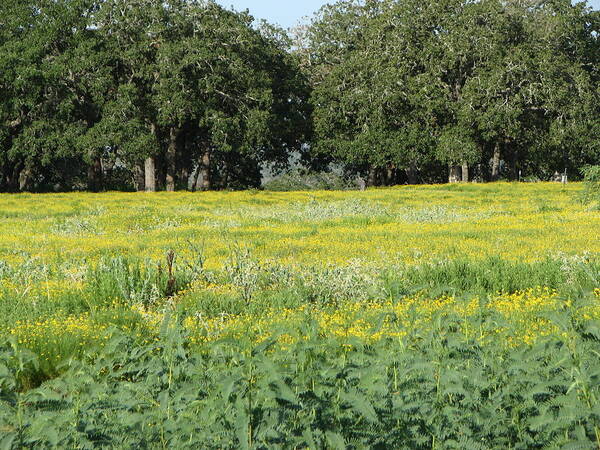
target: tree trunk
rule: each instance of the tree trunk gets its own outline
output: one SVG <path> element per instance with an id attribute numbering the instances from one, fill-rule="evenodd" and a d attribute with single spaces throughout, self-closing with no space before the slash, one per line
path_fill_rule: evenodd
<path id="1" fill-rule="evenodd" d="M 183 132 L 183 137 L 180 141 L 181 149 L 182 153 L 179 162 L 179 185 L 183 187 L 186 190 L 190 191 L 194 189 L 194 185 L 196 178 L 193 169 L 193 162 L 185 157 L 193 152 L 193 137 L 188 125 Z"/>
<path id="2" fill-rule="evenodd" d="M 144 172 L 145 170 L 145 192 L 156 192 L 156 174 L 155 159 L 152 155 L 145 160 Z"/>
<path id="3" fill-rule="evenodd" d="M 199 190 L 205 191 L 209 191 L 212 187 L 211 180 L 211 159 L 210 150 L 206 149 L 203 154 L 201 159 L 199 173 Z"/>
<path id="4" fill-rule="evenodd" d="M 491 175 L 492 181 L 496 181 L 499 179 L 500 173 L 500 162 L 501 156 L 499 143 L 497 141 L 495 144 L 492 161 L 492 170 Z"/>
<path id="5" fill-rule="evenodd" d="M 182 185 L 184 189 L 188 190 L 190 189 L 189 184 L 190 180 L 190 176 L 188 167 L 184 166 L 180 168 L 178 176 L 179 178 L 179 183 L 181 187 Z"/>
<path id="6" fill-rule="evenodd" d="M 199 191 L 201 187 L 202 180 L 201 179 L 201 169 L 199 165 L 197 169 L 198 170 L 195 170 L 193 174 L 192 187 L 192 191 L 195 192 Z"/>
<path id="7" fill-rule="evenodd" d="M 103 180 L 103 174 L 102 163 L 100 158 L 96 156 L 92 158 L 92 162 L 88 167 L 88 190 L 94 192 L 99 192 L 102 188 Z"/>
<path id="8" fill-rule="evenodd" d="M 221 186 L 225 189 L 229 189 L 230 178 L 231 178 L 229 162 L 225 159 L 223 162 L 222 172 L 223 182 L 222 180 L 223 186 Z"/>
<path id="9" fill-rule="evenodd" d="M 166 173 L 165 184 L 166 190 L 171 192 L 175 191 L 176 180 L 177 144 L 178 138 L 181 130 L 177 127 L 170 127 L 169 145 L 167 151 L 166 157 L 167 161 L 167 168 Z"/>
<path id="10" fill-rule="evenodd" d="M 405 170 L 408 180 L 408 184 L 410 185 L 414 185 L 418 184 L 416 163 L 412 162 L 411 162 L 410 166 L 406 169 Z"/>
<path id="11" fill-rule="evenodd" d="M 505 157 L 508 161 L 508 173 L 511 181 L 515 181 L 518 177 L 518 156 L 517 152 L 510 139 L 506 137 L 505 142 Z"/>
<path id="12" fill-rule="evenodd" d="M 136 164 L 134 167 L 134 183 L 136 191 L 141 192 L 145 190 L 145 182 L 144 165 L 142 164 Z"/>
<path id="13" fill-rule="evenodd" d="M 19 186 L 19 190 L 23 192 L 24 191 L 30 191 L 31 189 L 31 176 L 32 174 L 31 169 L 26 167 L 20 173 L 18 178 Z"/>
<path id="14" fill-rule="evenodd" d="M 144 176 L 145 192 L 156 192 L 157 188 L 156 167 L 156 159 L 154 155 L 152 155 L 147 157 L 144 163 Z M 150 123 L 150 131 L 153 136 L 156 137 L 157 131 L 155 123 Z"/>
<path id="15" fill-rule="evenodd" d="M 467 162 L 463 160 L 462 164 L 461 169 L 462 167 L 462 181 L 465 182 L 469 182 L 469 167 Z"/>
<path id="16" fill-rule="evenodd" d="M 368 176 L 367 185 L 371 187 L 373 187 L 377 185 L 377 170 L 374 166 L 369 168 Z"/>
<path id="17" fill-rule="evenodd" d="M 392 186 L 396 184 L 396 168 L 393 164 L 389 164 L 386 168 L 384 173 L 385 179 L 385 185 L 388 186 Z"/>
<path id="18" fill-rule="evenodd" d="M 16 163 L 8 166 L 6 170 L 6 177 L 5 184 L 7 192 L 18 192 L 19 188 L 19 176 L 21 172 L 23 165 L 20 161 Z"/>
<path id="19" fill-rule="evenodd" d="M 461 181 L 461 166 L 451 165 L 449 167 L 449 183 L 457 183 Z"/>

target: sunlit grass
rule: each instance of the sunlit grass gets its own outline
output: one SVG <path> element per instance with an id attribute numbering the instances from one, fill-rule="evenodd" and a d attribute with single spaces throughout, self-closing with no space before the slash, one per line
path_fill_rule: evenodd
<path id="1" fill-rule="evenodd" d="M 462 334 L 481 343 L 499 339 L 508 346 L 529 345 L 546 336 L 562 332 L 547 317 L 552 311 L 587 321 L 600 318 L 599 298 L 591 293 L 600 283 L 597 255 L 600 248 L 600 212 L 588 210 L 577 201 L 581 185 L 499 183 L 486 185 L 420 186 L 350 192 L 256 192 L 0 195 L 0 335 L 13 337 L 18 345 L 35 352 L 43 363 L 42 376 L 54 376 L 66 360 L 99 351 L 111 330 L 123 330 L 142 342 L 155 339 L 165 318 L 176 317 L 189 335 L 187 343 L 197 347 L 226 338 L 255 345 L 275 334 L 282 347 L 298 341 L 306 322 L 315 322 L 323 339 L 359 340 L 368 344 L 384 339 L 400 339 L 416 327 L 426 330 L 433 317 L 458 317 Z M 477 332 L 478 324 L 492 316 L 499 322 L 485 333 Z M 174 277 L 171 281 L 165 255 L 172 249 L 175 253 Z"/>
<path id="2" fill-rule="evenodd" d="M 183 252 L 188 250 L 187 242 L 204 243 L 208 265 L 219 267 L 232 244 L 245 245 L 259 258 L 306 264 L 343 264 L 355 258 L 371 261 L 397 260 L 416 264 L 441 258 L 499 256 L 510 259 L 531 261 L 559 253 L 576 254 L 600 251 L 600 212 L 588 211 L 575 200 L 581 185 L 532 184 L 512 184 L 401 187 L 360 192 L 303 192 L 295 193 L 243 192 L 130 194 L 118 193 L 94 194 L 0 195 L 0 259 L 16 264 L 26 258 L 38 258 L 47 263 L 88 261 L 106 255 L 133 255 L 137 257 L 159 259 L 171 247 Z"/>

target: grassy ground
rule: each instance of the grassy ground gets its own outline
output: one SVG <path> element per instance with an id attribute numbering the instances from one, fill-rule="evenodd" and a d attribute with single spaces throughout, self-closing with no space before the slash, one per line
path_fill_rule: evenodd
<path id="1" fill-rule="evenodd" d="M 316 309 L 331 327 L 330 334 L 368 335 L 375 317 L 394 308 L 381 303 L 422 296 L 435 297 L 495 296 L 536 289 L 551 309 L 556 307 L 553 296 L 576 297 L 597 287 L 597 256 L 599 248 L 600 212 L 587 210 L 577 200 L 581 186 L 550 184 L 494 184 L 482 185 L 425 186 L 350 192 L 279 193 L 259 192 L 226 193 L 10 195 L 0 196 L 2 219 L 0 237 L 0 333 L 19 337 L 17 341 L 42 357 L 44 376 L 54 376 L 62 360 L 95 347 L 110 326 L 117 326 L 138 336 L 151 336 L 167 311 L 177 310 L 197 343 L 225 336 L 264 338 L 276 327 L 292 326 L 307 309 Z M 405 333 L 398 321 L 392 331 L 386 323 L 384 333 L 398 335 Z M 422 299 L 413 303 L 430 315 L 429 303 Z M 370 320 L 359 321 L 355 316 L 371 309 Z M 357 320 L 363 324 L 341 332 Z M 545 289 L 554 293 L 547 298 L 540 293 Z M 281 321 L 283 308 L 288 319 Z M 166 261 L 170 251 L 174 262 Z"/>
<path id="2" fill-rule="evenodd" d="M 539 183 L 405 187 L 352 192 L 269 193 L 0 195 L 0 342 L 0 417 L 0 429 L 9 430 L 10 445 L 51 445 L 45 436 L 50 428 L 38 418 L 79 417 L 86 404 L 89 423 L 103 422 L 104 431 L 75 432 L 73 422 L 54 423 L 58 446 L 89 446 L 101 438 L 116 446 L 181 447 L 189 432 L 189 446 L 218 442 L 215 447 L 329 447 L 390 445 L 431 448 L 443 440 L 454 440 L 456 448 L 495 446 L 525 448 L 577 441 L 600 444 L 600 411 L 594 410 L 599 389 L 593 355 L 600 351 L 600 212 L 588 210 L 577 201 L 582 186 Z M 157 396 L 165 394 L 189 421 L 215 408 L 233 408 L 237 422 L 202 416 L 202 432 L 174 420 Z M 100 412 L 102 401 L 120 408 L 124 401 L 139 420 L 126 432 Z M 379 368 L 372 385 L 355 384 L 351 367 Z M 90 392 L 65 395 L 81 388 L 78 376 L 111 391 L 101 398 Z M 472 408 L 472 424 L 459 423 L 449 408 L 468 408 Z M 403 371 L 409 396 L 398 405 L 399 370 Z M 570 408 L 578 410 L 554 430 L 548 424 Z M 204 382 L 208 397 L 190 395 L 188 389 Z M 276 415 L 292 428 L 281 431 L 271 422 Z M 158 403 L 140 403 L 138 388 Z M 385 408 L 394 403 L 408 423 Z M 152 376 L 157 373 L 168 374 L 166 386 Z M 32 395 L 58 402 L 37 404 Z M 411 409 L 416 400 L 431 412 Z M 480 381 L 478 387 L 468 385 L 473 377 Z M 312 414 L 300 413 L 311 404 Z M 207 373 L 201 381 L 192 374 Z"/>
<path id="3" fill-rule="evenodd" d="M 445 258 L 499 256 L 515 260 L 537 260 L 547 255 L 597 252 L 600 248 L 597 232 L 600 221 L 600 212 L 587 212 L 575 199 L 582 186 L 541 183 L 403 187 L 355 192 L 273 193 L 263 192 L 221 193 L 97 194 L 0 195 L 0 258 L 10 265 L 34 257 L 48 264 L 76 264 L 105 255 L 128 255 L 143 258 L 161 259 L 168 249 L 188 250 L 187 243 L 204 244 L 208 264 L 215 267 L 228 257 L 232 245 L 239 244 L 251 249 L 260 260 L 273 259 L 286 264 L 346 264 L 353 259 L 375 262 L 399 261 L 417 263 Z"/>

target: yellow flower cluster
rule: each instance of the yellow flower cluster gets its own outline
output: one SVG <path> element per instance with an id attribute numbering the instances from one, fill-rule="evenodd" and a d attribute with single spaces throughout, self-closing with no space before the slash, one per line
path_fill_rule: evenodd
<path id="1" fill-rule="evenodd" d="M 91 319 L 89 314 L 84 314 L 80 316 L 72 316 L 61 318 L 51 318 L 46 320 L 34 322 L 17 322 L 14 327 L 9 330 L 8 334 L 14 337 L 19 346 L 36 352 L 43 360 L 60 359 L 62 355 L 75 356 L 92 347 L 101 346 L 108 337 L 105 332 L 109 326 L 105 324 L 97 323 Z"/>
<path id="2" fill-rule="evenodd" d="M 176 250 L 176 265 L 198 257 L 198 247 L 204 248 L 205 269 L 220 269 L 232 254 L 232 247 L 247 248 L 253 261 L 276 261 L 280 267 L 343 267 L 354 274 L 354 263 L 381 267 L 397 264 L 418 264 L 462 258 L 474 260 L 492 255 L 511 260 L 534 261 L 550 256 L 579 258 L 600 253 L 600 212 L 589 211 L 575 200 L 583 186 L 579 185 L 497 183 L 484 185 L 418 186 L 368 190 L 364 192 L 262 192 L 59 194 L 43 195 L 0 195 L 0 299 L 4 306 L 16 299 L 51 303 L 67 296 L 84 301 L 101 319 L 87 315 L 52 318 L 10 324 L 0 335 L 12 334 L 20 344 L 48 358 L 56 358 L 102 342 L 111 323 L 148 342 L 165 318 L 165 312 L 141 307 L 125 308 L 121 300 L 109 305 L 93 305 L 93 298 L 79 298 L 86 269 L 103 257 L 128 256 L 164 261 L 166 250 Z M 193 345 L 228 337 L 259 343 L 275 333 L 283 346 L 304 338 L 302 330 L 307 322 L 314 323 L 322 336 L 347 341 L 357 338 L 368 343 L 384 339 L 401 339 L 408 334 L 428 332 L 437 320 L 453 320 L 466 338 L 482 341 L 501 339 L 509 345 L 529 344 L 546 335 L 562 332 L 548 318 L 548 312 L 573 306 L 549 289 L 541 288 L 510 294 L 501 293 L 488 300 L 415 295 L 396 302 L 346 301 L 336 307 L 304 307 L 284 310 L 273 308 L 254 314 L 208 316 L 200 312 L 184 321 Z M 217 298 L 238 296 L 239 286 L 199 281 L 170 300 L 172 305 L 194 301 L 193 293 L 211 293 Z M 477 329 L 469 319 L 478 314 L 497 314 L 497 326 L 493 331 Z M 600 302 L 576 311 L 582 320 L 600 319 Z M 136 321 L 152 332 L 144 336 Z M 37 267 L 35 277 L 29 273 L 28 264 Z M 49 278 L 47 267 L 57 269 L 49 272 L 62 275 Z M 600 300 L 600 288 L 593 294 Z M 20 270 L 18 277 L 11 270 Z"/>
<path id="3" fill-rule="evenodd" d="M 25 281 L 6 278 L 0 280 L 0 293 L 4 291 L 4 294 L 12 297 L 16 296 L 17 298 L 42 299 L 45 301 L 51 302 L 58 297 L 71 293 L 79 295 L 83 287 L 83 283 L 79 280 L 62 279 L 28 280 Z"/>
<path id="4" fill-rule="evenodd" d="M 489 306 L 505 315 L 508 318 L 525 314 L 535 314 L 541 311 L 551 309 L 556 309 L 558 301 L 557 292 L 547 288 L 536 288 L 510 294 L 502 294 L 498 295 L 492 299 Z"/>
<path id="5" fill-rule="evenodd" d="M 546 288 L 538 288 L 512 294 L 499 294 L 486 303 L 475 297 L 468 300 L 445 296 L 430 300 L 421 294 L 405 298 L 397 302 L 365 302 L 347 303 L 335 309 L 323 309 L 304 306 L 297 309 L 269 310 L 259 316 L 248 314 L 210 318 L 187 318 L 183 324 L 191 334 L 192 343 L 210 342 L 220 338 L 249 339 L 254 342 L 260 342 L 281 330 L 285 330 L 283 342 L 288 344 L 294 337 L 301 338 L 301 326 L 307 319 L 314 320 L 318 325 L 320 333 L 325 337 L 333 337 L 345 339 L 359 339 L 367 343 L 389 338 L 401 338 L 412 332 L 426 333 L 431 329 L 435 316 L 441 319 L 450 318 L 457 320 L 466 338 L 479 340 L 483 343 L 504 336 L 510 345 L 531 344 L 542 337 L 557 333 L 557 327 L 544 317 L 543 313 L 556 310 L 560 301 L 556 292 Z M 493 330 L 483 331 L 474 329 L 473 324 L 468 318 L 490 312 L 497 312 L 506 319 Z M 600 315 L 600 304 L 593 312 Z"/>
<path id="6" fill-rule="evenodd" d="M 270 309 L 259 314 L 221 315 L 217 317 L 205 317 L 198 315 L 186 318 L 183 323 L 192 344 L 203 344 L 226 338 L 257 344 L 276 335 L 279 344 L 285 347 L 305 337 L 301 327 L 311 321 L 317 325 L 318 333 L 325 338 L 339 339 L 344 346 L 355 338 L 367 344 L 384 339 L 401 339 L 410 333 L 427 334 L 438 320 L 453 320 L 467 339 L 474 339 L 484 344 L 493 340 L 500 340 L 510 346 L 534 343 L 545 336 L 561 334 L 557 326 L 545 317 L 545 313 L 572 307 L 571 301 L 562 301 L 555 291 L 542 287 L 509 294 L 498 294 L 486 302 L 478 298 L 460 299 L 450 296 L 428 298 L 423 294 L 406 297 L 397 302 L 385 301 L 348 302 L 336 307 L 321 308 L 307 305 L 291 309 Z M 109 337 L 106 331 L 111 321 L 106 319 L 100 324 L 88 314 L 28 323 L 18 321 L 8 334 L 16 337 L 19 345 L 37 352 L 45 359 L 58 358 L 62 354 L 76 355 L 85 348 L 100 346 Z M 153 340 L 165 318 L 165 313 L 146 309 L 140 306 L 132 306 L 130 311 L 143 321 L 146 334 L 127 325 L 120 327 L 145 343 Z M 493 330 L 476 329 L 470 318 L 493 312 L 504 318 Z M 600 301 L 598 304 L 584 307 L 575 315 L 583 320 L 600 319 Z M 119 314 L 111 318 L 118 322 Z M 600 298 L 598 289 L 594 293 Z"/>
<path id="7" fill-rule="evenodd" d="M 276 260 L 281 263 L 322 264 L 345 264 L 352 259 L 385 262 L 392 260 L 413 263 L 457 257 L 481 258 L 490 255 L 529 261 L 560 253 L 575 255 L 600 252 L 600 212 L 587 211 L 575 199 L 582 187 L 575 183 L 565 187 L 551 183 L 528 184 L 499 183 L 490 185 L 416 186 L 368 190 L 364 192 L 307 192 L 285 193 L 261 192 L 163 193 L 131 193 L 48 195 L 0 195 L 0 209 L 3 213 L 0 229 L 0 259 L 14 266 L 31 256 L 51 265 L 56 259 L 90 262 L 102 256 L 130 254 L 143 258 L 163 259 L 166 249 L 174 248 L 182 258 L 191 251 L 186 242 L 204 243 L 208 267 L 219 267 L 227 257 L 233 244 L 247 245 L 258 260 Z"/>
<path id="8" fill-rule="evenodd" d="M 509 343 L 513 344 L 522 342 L 531 344 L 541 337 L 559 334 L 559 328 L 543 316 L 543 313 L 557 310 L 561 307 L 557 292 L 546 288 L 538 288 L 506 295 L 499 295 L 491 300 L 489 307 L 503 314 L 509 324 L 498 331 L 504 331 L 508 328 L 517 330 L 517 335 L 507 337 Z M 564 306 L 568 306 L 567 302 Z"/>

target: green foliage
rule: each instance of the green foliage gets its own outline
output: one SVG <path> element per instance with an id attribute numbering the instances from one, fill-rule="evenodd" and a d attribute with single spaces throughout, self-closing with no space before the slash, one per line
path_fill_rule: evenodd
<path id="1" fill-rule="evenodd" d="M 29 310 L 19 309 L 15 294 L 0 290 L 1 329 L 20 321 L 65 317 L 74 312 L 89 311 L 89 326 L 102 325 L 101 334 L 82 347 L 76 335 L 47 336 L 42 333 L 34 347 L 13 336 L 0 342 L 0 442 L 4 448 L 42 447 L 241 448 L 303 447 L 320 448 L 430 448 L 438 446 L 457 448 L 544 448 L 575 443 L 585 448 L 597 446 L 600 431 L 599 388 L 600 323 L 579 313 L 587 308 L 597 308 L 598 298 L 589 293 L 600 284 L 599 261 L 586 258 L 555 258 L 533 263 L 515 262 L 492 258 L 481 261 L 456 260 L 418 266 L 374 267 L 357 262 L 346 267 L 294 268 L 254 260 L 249 252 L 235 247 L 223 270 L 206 270 L 200 247 L 187 263 L 171 253 L 159 264 L 122 257 L 103 260 L 83 275 L 82 288 L 44 303 L 44 297 L 29 298 Z M 342 338 L 326 334 L 308 313 L 299 325 L 297 340 L 282 346 L 276 339 L 293 331 L 274 327 L 257 342 L 243 338 L 192 344 L 184 322 L 199 315 L 249 314 L 308 305 L 334 309 L 347 302 L 402 302 L 405 295 L 425 291 L 431 298 L 446 293 L 469 299 L 475 294 L 483 301 L 501 291 L 512 292 L 540 286 L 558 290 L 560 298 L 573 301 L 544 316 L 558 331 L 531 344 L 508 347 L 502 338 L 482 342 L 464 332 L 465 328 L 490 336 L 508 320 L 493 310 L 464 317 L 441 311 L 428 318 L 427 326 L 408 327 L 406 335 L 367 343 L 357 338 Z M 0 280 L 45 280 L 56 275 L 37 261 L 17 267 L 0 265 Z M 234 288 L 220 294 L 200 290 L 184 291 L 193 281 Z M 143 317 L 162 310 L 163 324 L 151 330 Z"/>
<path id="2" fill-rule="evenodd" d="M 487 295 L 502 292 L 508 293 L 543 286 L 559 291 L 563 297 L 579 296 L 591 291 L 600 282 L 600 266 L 597 261 L 590 261 L 585 258 L 554 258 L 532 263 L 512 262 L 494 257 L 475 262 L 458 259 L 408 268 L 400 276 L 393 272 L 385 275 L 387 287 L 395 297 L 423 289 L 427 290 L 431 295 L 437 295 L 441 293 L 460 294 L 466 293 Z"/>
<path id="3" fill-rule="evenodd" d="M 585 163 L 596 163 L 598 156 L 598 82 L 598 35 L 598 17 L 582 2 L 574 5 L 568 0 L 545 2 L 534 7 L 527 3 L 488 0 L 476 2 L 457 0 L 406 1 L 382 0 L 362 2 L 348 0 L 325 6 L 315 17 L 307 33 L 303 53 L 314 87 L 311 99 L 314 106 L 315 151 L 332 156 L 353 167 L 387 173 L 384 184 L 408 179 L 411 184 L 418 180 L 414 172 L 435 173 L 450 166 L 470 165 L 481 179 L 518 179 L 520 173 L 547 179 L 554 171 L 566 168 L 572 172 Z M 370 182 L 381 184 L 376 176 Z"/>
<path id="4" fill-rule="evenodd" d="M 169 253 L 165 264 L 160 262 L 156 264 L 150 261 L 141 262 L 134 259 L 122 258 L 105 258 L 87 271 L 84 295 L 88 300 L 88 304 L 97 307 L 116 301 L 131 306 L 141 306 L 147 309 L 158 304 L 186 288 L 199 276 L 200 269 L 191 264 L 176 262 L 174 253 Z"/>
<path id="5" fill-rule="evenodd" d="M 582 194 L 582 201 L 585 203 L 589 203 L 596 202 L 599 207 L 600 205 L 600 166 L 588 166 L 583 169 L 584 179 L 584 190 Z"/>
<path id="6" fill-rule="evenodd" d="M 159 342 L 141 346 L 127 336 L 116 334 L 93 364 L 70 363 L 64 376 L 26 393 L 19 390 L 19 374 L 23 366 L 36 363 L 34 357 L 8 343 L 0 348 L 0 424 L 4 448 L 41 446 L 74 447 L 216 448 L 315 447 L 343 448 L 356 447 L 432 448 L 441 445 L 453 448 L 542 448 L 576 443 L 586 449 L 598 445 L 600 414 L 597 407 L 599 363 L 595 352 L 600 351 L 594 322 L 578 330 L 569 325 L 568 314 L 557 323 L 563 323 L 571 338 L 550 338 L 534 346 L 506 351 L 498 343 L 482 347 L 453 330 L 455 318 L 434 319 L 431 330 L 415 331 L 400 342 L 385 341 L 366 347 L 356 343 L 349 349 L 343 349 L 334 341 L 323 340 L 310 323 L 305 323 L 305 339 L 284 350 L 274 348 L 270 339 L 252 348 L 229 342 L 214 343 L 199 353 L 188 350 L 175 319 L 164 324 Z M 476 327 L 493 327 L 497 317 L 481 318 Z"/>
<path id="7" fill-rule="evenodd" d="M 254 28 L 250 15 L 227 10 L 212 1 L 107 0 L 9 1 L 0 8 L 0 84 L 3 94 L 0 104 L 0 190 L 64 190 L 145 187 L 139 180 L 143 159 L 153 158 L 155 168 L 147 170 L 147 180 L 153 179 L 169 190 L 198 184 L 194 175 L 204 163 L 207 167 L 206 186 L 210 187 L 210 174 L 214 175 L 215 187 L 241 187 L 259 185 L 260 164 L 269 161 L 280 167 L 285 166 L 290 152 L 299 150 L 308 132 L 306 104 L 307 84 L 296 66 L 296 59 L 287 52 L 289 42 L 283 33 L 273 27 Z"/>
<path id="8" fill-rule="evenodd" d="M 4 0 L 0 16 L 0 191 L 25 191 L 197 189 L 259 187 L 264 164 L 286 169 L 291 155 L 299 154 L 316 169 L 334 161 L 345 165 L 345 170 L 367 176 L 371 185 L 443 181 L 448 167 L 469 167 L 478 179 L 519 179 L 519 174 L 547 179 L 552 173 L 598 163 L 599 141 L 599 16 L 584 3 L 558 0 L 532 7 L 526 2 L 443 0 L 377 0 L 366 2 L 344 0 L 325 7 L 294 38 L 270 24 L 256 24 L 249 14 L 226 9 L 211 0 Z M 273 189 L 346 188 L 346 182 L 325 177 L 303 180 L 292 174 L 272 183 Z"/>

